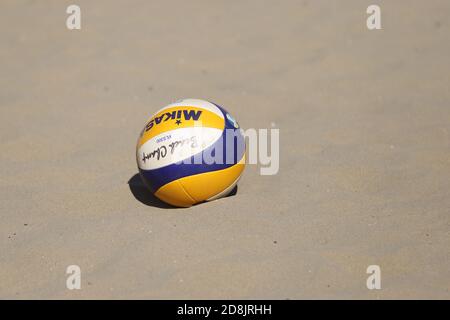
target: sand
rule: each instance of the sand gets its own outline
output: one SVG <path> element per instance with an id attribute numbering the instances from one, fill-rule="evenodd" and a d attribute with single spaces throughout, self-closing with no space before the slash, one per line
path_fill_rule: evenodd
<path id="1" fill-rule="evenodd" d="M 82 11 L 82 30 L 69 31 L 65 26 L 67 1 L 2 1 L 0 5 L 0 126 L 0 298 L 48 299 L 173 298 L 377 299 L 450 298 L 450 3 L 446 0 L 376 1 L 382 8 L 382 30 L 370 31 L 366 28 L 366 7 L 374 1 L 359 0 L 333 1 L 100 1 L 76 0 Z M 208 99 L 226 107 L 245 128 L 278 128 L 280 132 L 280 170 L 276 176 L 260 176 L 258 165 L 248 165 L 235 196 L 185 209 L 170 209 L 149 196 L 136 175 L 135 142 L 147 118 L 160 107 L 183 97 Z M 75 264 L 81 267 L 82 290 L 66 289 L 66 267 Z M 380 265 L 382 290 L 367 290 L 368 265 Z"/>

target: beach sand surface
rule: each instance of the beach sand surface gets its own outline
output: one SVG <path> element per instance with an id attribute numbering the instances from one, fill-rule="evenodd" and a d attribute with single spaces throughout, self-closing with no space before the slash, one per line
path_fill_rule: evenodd
<path id="1" fill-rule="evenodd" d="M 0 11 L 0 298 L 19 299 L 133 299 L 255 299 L 383 299 L 450 298 L 450 2 L 446 0 L 377 1 L 382 11 L 382 30 L 368 31 L 366 9 L 374 1 L 360 0 L 332 1 L 99 1 L 77 0 L 82 16 L 82 30 L 66 29 L 66 8 L 72 1 L 43 1 L 1 0 Z M 259 165 L 248 165 L 234 196 L 184 209 L 170 209 L 151 197 L 136 176 L 135 143 L 146 121 L 158 108 L 181 98 L 201 98 L 221 104 L 246 128 L 280 129 L 280 167 L 277 175 L 261 176 Z M 81 269 L 81 290 L 66 289 L 66 267 L 77 264 Z M 368 265 L 381 267 L 381 290 L 367 290 Z"/>

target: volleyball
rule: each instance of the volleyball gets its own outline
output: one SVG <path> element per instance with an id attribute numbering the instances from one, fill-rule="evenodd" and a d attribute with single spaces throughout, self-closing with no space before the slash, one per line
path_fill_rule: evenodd
<path id="1" fill-rule="evenodd" d="M 195 204 L 220 198 L 226 196 L 233 190 L 242 174 L 245 166 L 245 140 L 238 123 L 223 107 L 208 101 L 196 99 L 183 99 L 164 107 L 155 113 L 146 123 L 138 139 L 136 150 L 136 157 L 140 175 L 145 184 L 156 197 L 165 202 L 178 207 L 189 207 Z"/>

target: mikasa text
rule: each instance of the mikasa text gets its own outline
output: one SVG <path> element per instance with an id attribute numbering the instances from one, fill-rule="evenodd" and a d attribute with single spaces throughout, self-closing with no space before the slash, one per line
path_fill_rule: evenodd
<path id="1" fill-rule="evenodd" d="M 156 117 L 149 122 L 148 123 L 144 129 L 145 131 L 149 131 L 154 125 L 157 125 L 164 121 L 165 122 L 169 120 L 191 120 L 198 121 L 202 113 L 202 111 L 190 110 L 179 110 L 171 112 L 167 112 L 158 117 Z"/>

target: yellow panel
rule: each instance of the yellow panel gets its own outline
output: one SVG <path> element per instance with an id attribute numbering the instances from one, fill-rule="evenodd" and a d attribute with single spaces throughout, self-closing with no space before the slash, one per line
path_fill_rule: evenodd
<path id="1" fill-rule="evenodd" d="M 224 190 L 234 182 L 243 172 L 245 165 L 245 154 L 240 162 L 235 165 L 225 169 L 184 177 L 167 184 L 158 189 L 155 195 L 162 200 L 172 205 L 182 207 L 188 207 L 192 205 L 206 200 L 216 195 Z"/>
<path id="2" fill-rule="evenodd" d="M 197 202 L 185 191 L 183 187 L 180 183 L 178 179 L 165 185 L 158 189 L 154 195 L 163 201 L 177 207 L 190 207 Z"/>
<path id="3" fill-rule="evenodd" d="M 167 109 L 166 109 L 153 116 L 147 123 L 138 142 L 138 147 L 139 147 L 152 138 L 162 133 L 180 128 L 194 127 L 196 123 L 201 122 L 201 126 L 204 127 L 216 128 L 222 130 L 224 129 L 225 123 L 224 119 L 218 115 L 208 110 L 201 108 L 189 106 L 179 106 Z M 188 121 L 185 117 L 185 112 L 193 114 L 198 113 L 196 112 L 202 111 L 197 121 L 196 122 L 192 116 Z"/>

